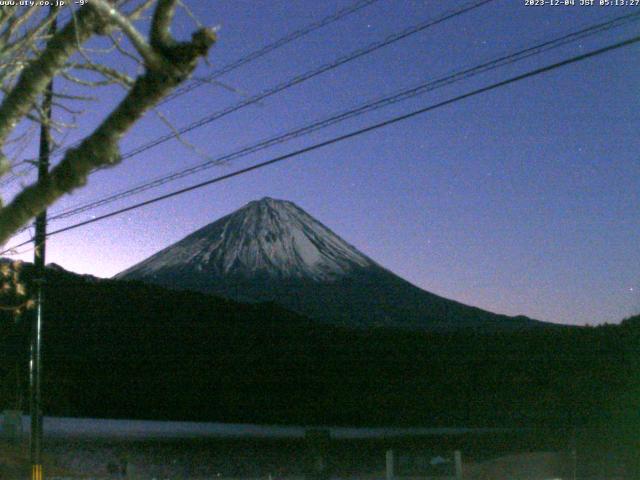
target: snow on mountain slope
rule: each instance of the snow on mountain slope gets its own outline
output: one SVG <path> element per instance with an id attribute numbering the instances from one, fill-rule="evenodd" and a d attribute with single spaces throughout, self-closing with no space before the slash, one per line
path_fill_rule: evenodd
<path id="1" fill-rule="evenodd" d="M 287 201 L 265 198 L 253 202 L 190 235 L 116 276 L 125 280 L 140 280 L 172 288 L 198 291 L 246 302 L 274 302 L 288 309 L 316 320 L 357 327 L 386 326 L 425 329 L 528 327 L 537 322 L 524 318 L 514 318 L 498 315 L 432 294 L 413 285 L 377 264 L 294 204 Z"/>
<path id="2" fill-rule="evenodd" d="M 188 269 L 198 272 L 209 273 L 215 276 L 258 277 L 268 277 L 284 279 L 301 278 L 317 281 L 334 280 L 358 268 L 370 267 L 376 264 L 293 203 L 266 197 L 258 201 L 252 201 L 244 207 L 197 231 L 139 264 L 117 275 L 116 278 L 153 276 L 162 271 L 178 267 L 182 270 Z"/>

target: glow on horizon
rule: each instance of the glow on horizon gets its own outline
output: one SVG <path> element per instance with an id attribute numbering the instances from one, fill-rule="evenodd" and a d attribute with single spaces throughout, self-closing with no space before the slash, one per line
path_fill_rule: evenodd
<path id="1" fill-rule="evenodd" d="M 640 136 L 636 133 L 640 98 L 631 84 L 640 63 L 640 48 L 634 46 L 569 67 L 552 74 L 457 103 L 433 113 L 279 165 L 52 238 L 47 246 L 47 259 L 69 270 L 108 278 L 252 200 L 269 196 L 293 201 L 375 261 L 414 284 L 433 293 L 494 312 L 572 324 L 617 322 L 640 311 L 640 221 L 635 207 L 640 203 Z M 187 136 L 187 141 L 214 156 L 431 78 L 620 14 L 626 9 L 582 8 L 526 8 L 519 2 L 500 1 L 337 70 Z M 252 94 L 416 23 L 446 4 L 385 0 L 223 78 L 241 93 Z M 208 0 L 189 1 L 198 19 L 209 25 L 222 23 L 221 41 L 212 54 L 212 62 L 221 66 L 344 5 L 340 2 L 267 2 L 239 8 L 237 2 L 219 2 L 213 10 Z M 397 105 L 252 157 L 129 199 L 131 203 L 203 180 L 464 92 L 510 76 L 635 34 L 632 24 L 517 65 Z M 201 155 L 173 141 L 113 169 L 95 173 L 87 187 L 62 200 L 53 210 L 91 200 L 174 170 L 202 162 Z M 178 126 L 238 101 L 239 94 L 209 86 L 161 108 Z M 159 120 L 149 117 L 123 141 L 123 152 L 167 131 Z M 52 230 L 127 205 L 128 201 L 51 225 Z M 31 260 L 30 252 L 20 258 Z"/>

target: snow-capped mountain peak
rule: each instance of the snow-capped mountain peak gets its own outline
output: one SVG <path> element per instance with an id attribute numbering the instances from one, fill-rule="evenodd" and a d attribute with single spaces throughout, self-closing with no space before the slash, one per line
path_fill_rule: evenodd
<path id="1" fill-rule="evenodd" d="M 454 328 L 528 328 L 538 323 L 527 318 L 511 318 L 491 313 L 444 298 L 416 287 L 371 260 L 293 203 L 267 197 L 250 203 L 238 210 L 208 225 L 116 276 L 124 280 L 136 280 L 182 290 L 192 290 L 245 302 L 273 302 L 314 320 L 355 327 L 389 326 L 407 328 L 448 330 Z"/>
<path id="2" fill-rule="evenodd" d="M 269 277 L 283 279 L 307 279 L 315 281 L 325 281 L 339 278 L 357 269 L 377 265 L 373 261 L 343 240 L 292 202 L 267 197 L 249 203 L 240 209 L 197 231 L 139 264 L 121 273 L 117 277 L 151 276 L 165 270 L 178 268 L 184 272 L 189 270 L 214 276 L 254 277 Z"/>

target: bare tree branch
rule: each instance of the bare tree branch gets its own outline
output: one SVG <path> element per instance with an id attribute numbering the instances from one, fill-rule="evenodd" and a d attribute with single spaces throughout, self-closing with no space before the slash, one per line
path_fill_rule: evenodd
<path id="1" fill-rule="evenodd" d="M 74 65 L 74 69 L 91 71 L 100 74 L 104 79 L 108 81 L 107 84 L 118 83 L 128 88 L 134 85 L 134 79 L 128 75 L 115 69 L 106 66 L 101 64 L 93 63 L 87 64 L 78 64 Z M 95 87 L 96 82 L 91 85 Z M 80 80 L 82 82 L 86 82 L 88 81 Z"/>
<path id="2" fill-rule="evenodd" d="M 132 53 L 122 46 L 122 40 L 110 33 L 109 38 L 111 39 L 113 46 L 117 49 L 119 53 L 128 58 L 138 65 L 142 64 L 141 60 Z"/>
<path id="3" fill-rule="evenodd" d="M 123 31 L 127 36 L 145 62 L 147 67 L 152 68 L 160 68 L 162 63 L 162 58 L 152 46 L 148 44 L 146 40 L 143 36 L 135 27 L 128 18 L 123 15 L 106 0 L 92 0 L 92 6 L 96 9 L 111 22 Z"/>
<path id="4" fill-rule="evenodd" d="M 137 19 L 157 1 L 155 0 L 146 0 L 138 6 L 131 12 L 127 14 L 127 18 L 128 17 L 130 21 L 136 20 Z"/>
<path id="5" fill-rule="evenodd" d="M 59 71 L 78 48 L 77 40 L 84 42 L 95 32 L 105 27 L 102 20 L 95 10 L 86 6 L 80 10 L 76 21 L 68 23 L 61 31 L 51 38 L 42 54 L 23 70 L 17 83 L 11 92 L 4 98 L 0 108 L 0 144 L 4 143 L 8 136 L 18 123 L 31 109 L 49 82 Z"/>
<path id="6" fill-rule="evenodd" d="M 88 175 L 97 169 L 115 165 L 121 161 L 119 142 L 124 134 L 150 109 L 184 80 L 189 77 L 197 65 L 198 59 L 205 56 L 217 38 L 211 29 L 198 29 L 189 42 L 177 42 L 170 36 L 170 25 L 175 7 L 175 0 L 160 0 L 154 13 L 149 43 L 142 47 L 143 51 L 152 50 L 154 61 L 145 60 L 146 71 L 136 78 L 127 95 L 96 129 L 75 148 L 69 149 L 60 163 L 54 168 L 46 181 L 40 181 L 23 189 L 8 205 L 0 210 L 0 244 L 4 244 L 9 237 L 31 219 L 62 196 L 86 184 Z M 27 114 L 50 79 L 64 68 L 72 54 L 78 51 L 79 44 L 87 40 L 93 32 L 105 33 L 111 26 L 123 29 L 128 27 L 122 20 L 130 21 L 120 14 L 103 11 L 105 0 L 92 0 L 93 8 L 82 7 L 75 20 L 51 38 L 43 52 L 22 73 L 14 89 L 7 96 L 0 107 L 0 143 L 4 143 L 18 121 Z"/>
<path id="7" fill-rule="evenodd" d="M 158 0 L 158 4 L 154 13 L 151 26 L 150 43 L 154 48 L 161 51 L 165 48 L 172 46 L 174 42 L 170 30 L 172 20 L 175 13 L 175 9 L 177 4 L 177 0 Z"/>

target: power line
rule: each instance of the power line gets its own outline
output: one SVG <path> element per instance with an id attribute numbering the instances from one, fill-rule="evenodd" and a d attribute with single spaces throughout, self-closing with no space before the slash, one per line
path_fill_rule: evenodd
<path id="1" fill-rule="evenodd" d="M 175 90 L 161 101 L 160 104 L 166 103 L 230 72 L 269 53 L 290 43 L 295 40 L 304 36 L 318 29 L 335 22 L 372 4 L 379 0 L 362 0 L 350 6 L 338 11 L 333 14 L 282 37 L 274 42 L 254 51 L 243 57 L 222 67 L 208 75 L 203 79 L 193 81 L 189 84 Z"/>
<path id="2" fill-rule="evenodd" d="M 258 94 L 198 120 L 176 131 L 166 134 L 139 146 L 121 156 L 121 160 L 131 158 L 159 145 L 226 116 L 263 100 L 322 74 L 335 69 L 341 66 L 424 30 L 478 8 L 496 0 L 479 0 L 465 5 L 456 9 L 449 10 L 435 18 L 426 20 L 418 24 L 388 36 L 380 41 L 374 42 L 317 68 L 298 75 Z M 4 186 L 30 171 L 34 167 L 30 167 L 4 182 L 0 182 L 0 186 Z M 77 146 L 81 142 L 77 142 L 65 149 L 57 151 L 55 156 L 62 155 L 71 148 Z"/>
<path id="3" fill-rule="evenodd" d="M 57 220 L 73 216 L 174 181 L 196 173 L 222 163 L 237 159 L 287 141 L 398 102 L 474 76 L 530 57 L 587 37 L 640 19 L 640 12 L 618 17 L 562 36 L 491 60 L 480 65 L 464 69 L 401 91 L 343 112 L 253 144 L 236 151 L 199 164 L 155 179 L 90 202 L 65 209 L 50 217 L 50 220 Z"/>
<path id="4" fill-rule="evenodd" d="M 428 19 L 418 24 L 388 36 L 380 41 L 374 42 L 362 48 L 358 49 L 331 62 L 291 78 L 273 87 L 251 97 L 200 119 L 174 132 L 169 133 L 137 147 L 121 156 L 122 160 L 130 158 L 165 142 L 226 116 L 243 108 L 258 102 L 326 72 L 330 71 L 343 65 L 380 49 L 443 22 L 478 8 L 496 0 L 480 0 L 455 9 L 449 10 L 436 18 Z M 59 155 L 65 151 L 59 151 Z"/>
<path id="5" fill-rule="evenodd" d="M 48 236 L 54 235 L 72 230 L 127 212 L 216 183 L 293 158 L 312 151 L 397 123 L 480 94 L 488 92 L 525 79 L 532 77 L 624 47 L 640 42 L 640 35 L 626 40 L 577 56 L 543 67 L 504 80 L 420 109 L 351 132 L 274 158 L 194 185 L 171 192 L 109 213 L 50 232 Z M 30 240 L 0 252 L 1 255 L 28 244 Z"/>
<path id="6" fill-rule="evenodd" d="M 380 0 L 359 0 L 352 5 L 339 10 L 332 14 L 317 21 L 311 23 L 278 39 L 271 43 L 240 58 L 216 70 L 200 80 L 194 80 L 189 84 L 175 90 L 161 101 L 159 105 L 166 103 L 173 100 L 234 70 L 246 64 L 256 60 L 284 46 L 321 28 L 336 22 L 373 4 Z M 11 177 L 0 182 L 0 186 L 5 186 L 15 181 L 18 177 L 28 173 L 36 167 L 32 165 Z M 63 150 L 53 151 L 54 155 L 58 156 L 63 152 L 71 148 L 77 147 L 81 142 L 76 142 Z"/>
<path id="7" fill-rule="evenodd" d="M 122 159 L 128 159 L 152 148 L 226 116 L 250 105 L 254 104 L 322 74 L 335 69 L 341 66 L 408 37 L 423 31 L 433 26 L 471 11 L 495 0 L 480 0 L 456 9 L 450 10 L 434 19 L 430 19 L 397 33 L 392 34 L 382 40 L 375 42 L 310 71 L 301 74 L 249 98 L 207 116 L 194 122 L 189 125 L 178 130 L 159 137 L 122 155 Z"/>

